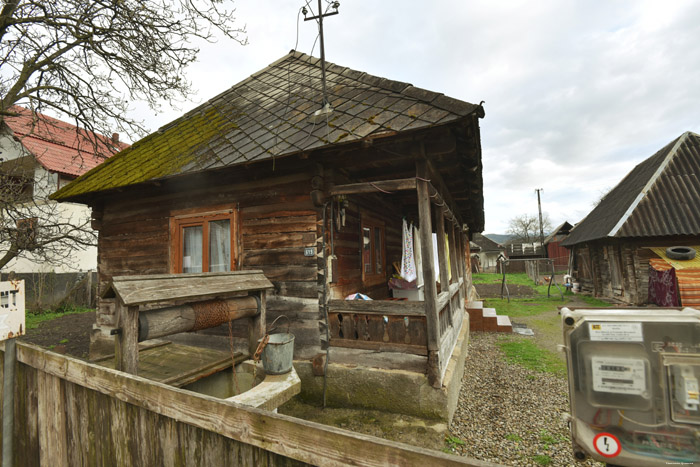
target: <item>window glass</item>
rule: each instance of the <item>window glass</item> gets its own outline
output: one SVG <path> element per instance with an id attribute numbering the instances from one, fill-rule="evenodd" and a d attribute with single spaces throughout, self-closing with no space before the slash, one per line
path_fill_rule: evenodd
<path id="1" fill-rule="evenodd" d="M 363 261 L 362 261 L 365 273 L 372 273 L 371 243 L 371 229 L 368 227 L 362 227 L 363 237 L 362 241 L 363 243 L 362 247 Z"/>
<path id="2" fill-rule="evenodd" d="M 230 238 L 230 220 L 226 219 L 209 222 L 209 272 L 224 272 L 230 270 L 230 247 L 231 243 Z"/>
<path id="3" fill-rule="evenodd" d="M 183 247 L 182 270 L 183 273 L 202 273 L 202 227 L 200 224 L 199 226 L 183 227 L 182 231 L 183 239 Z"/>

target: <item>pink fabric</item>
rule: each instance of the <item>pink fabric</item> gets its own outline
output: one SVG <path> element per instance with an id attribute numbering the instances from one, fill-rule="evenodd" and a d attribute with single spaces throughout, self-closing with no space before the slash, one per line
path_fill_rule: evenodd
<path id="1" fill-rule="evenodd" d="M 677 290 L 676 270 L 672 268 L 661 271 L 657 270 L 650 266 L 649 271 L 648 301 L 659 306 L 668 307 L 676 307 L 680 306 Z"/>

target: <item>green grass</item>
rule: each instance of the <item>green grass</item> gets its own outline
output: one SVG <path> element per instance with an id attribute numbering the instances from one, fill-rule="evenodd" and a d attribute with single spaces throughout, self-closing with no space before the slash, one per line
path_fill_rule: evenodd
<path id="1" fill-rule="evenodd" d="M 557 355 L 550 351 L 542 348 L 532 341 L 521 337 L 510 337 L 499 338 L 497 343 L 504 352 L 508 361 L 519 365 L 531 370 L 553 374 L 565 377 L 567 373 L 566 364 Z"/>
<path id="2" fill-rule="evenodd" d="M 543 312 L 550 311 L 559 306 L 565 305 L 567 301 L 562 302 L 559 296 L 549 298 L 545 297 L 522 299 L 512 299 L 509 301 L 506 299 L 488 299 L 484 300 L 485 306 L 495 308 L 498 315 L 506 315 L 510 317 L 529 316 L 537 315 Z"/>
<path id="3" fill-rule="evenodd" d="M 534 457 L 533 455 L 533 460 L 539 465 L 543 466 L 547 466 L 551 464 L 552 461 L 550 456 L 546 455 L 535 455 Z"/>
<path id="4" fill-rule="evenodd" d="M 509 441 L 518 442 L 522 440 L 522 438 L 518 435 L 514 433 L 510 433 L 505 436 L 505 439 Z"/>
<path id="5" fill-rule="evenodd" d="M 96 311 L 93 309 L 77 307 L 76 308 L 72 308 L 66 311 L 49 311 L 27 312 L 25 318 L 25 324 L 27 330 L 36 328 L 43 322 L 52 320 L 68 314 L 72 314 L 89 312 Z"/>
<path id="6" fill-rule="evenodd" d="M 445 438 L 445 446 L 442 451 L 451 454 L 455 454 L 457 451 L 457 446 L 461 446 L 465 445 L 465 442 L 459 438 L 454 436 L 449 436 Z"/>
<path id="7" fill-rule="evenodd" d="M 610 307 L 614 306 L 612 304 L 596 298 L 594 297 L 589 296 L 585 295 L 580 295 L 579 298 L 586 303 L 591 306 L 596 307 Z"/>

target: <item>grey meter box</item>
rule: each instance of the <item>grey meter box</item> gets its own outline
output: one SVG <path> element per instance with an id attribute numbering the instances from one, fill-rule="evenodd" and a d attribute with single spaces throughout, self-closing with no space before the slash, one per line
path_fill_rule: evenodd
<path id="1" fill-rule="evenodd" d="M 622 466 L 656 466 L 668 463 L 700 463 L 700 311 L 693 309 L 564 309 L 561 313 L 567 360 L 571 410 L 570 427 L 575 458 L 582 460 L 591 457 L 599 461 Z"/>

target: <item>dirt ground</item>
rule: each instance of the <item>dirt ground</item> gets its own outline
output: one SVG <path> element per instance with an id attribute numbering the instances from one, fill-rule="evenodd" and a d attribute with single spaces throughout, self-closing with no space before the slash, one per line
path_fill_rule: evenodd
<path id="1" fill-rule="evenodd" d="M 56 352 L 63 353 L 83 359 L 87 359 L 89 353 L 90 333 L 95 322 L 95 312 L 68 314 L 52 320 L 40 323 L 37 328 L 28 330 L 25 336 L 21 338 L 22 341 L 49 348 Z"/>
<path id="2" fill-rule="evenodd" d="M 494 284 L 474 284 L 480 298 L 501 298 L 501 283 L 496 283 Z M 511 298 L 528 298 L 536 296 L 537 292 L 532 288 L 526 285 L 508 284 L 507 287 Z"/>

